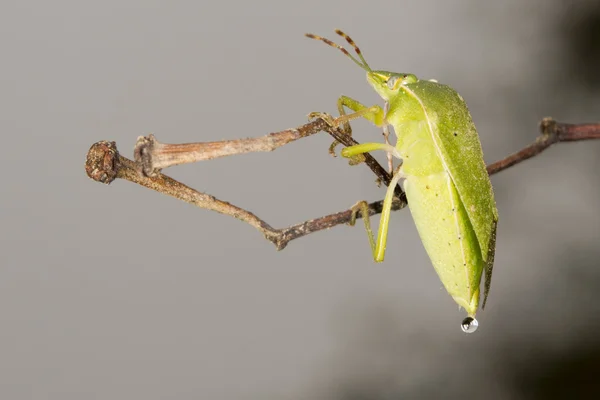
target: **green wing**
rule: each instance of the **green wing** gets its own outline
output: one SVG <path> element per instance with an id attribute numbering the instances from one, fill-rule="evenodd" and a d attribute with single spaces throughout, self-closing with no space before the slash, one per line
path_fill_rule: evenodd
<path id="1" fill-rule="evenodd" d="M 430 121 L 434 140 L 439 148 L 444 167 L 452 178 L 464 205 L 479 242 L 483 259 L 486 263 L 485 273 L 486 277 L 484 304 L 490 287 L 495 247 L 496 228 L 498 217 L 492 186 L 487 172 L 479 137 L 466 104 L 460 95 L 454 90 L 448 86 L 428 81 L 419 81 L 413 84 L 407 85 L 420 99 Z"/>

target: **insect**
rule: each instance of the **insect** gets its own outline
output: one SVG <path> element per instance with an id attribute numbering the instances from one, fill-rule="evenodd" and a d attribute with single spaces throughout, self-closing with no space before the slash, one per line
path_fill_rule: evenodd
<path id="1" fill-rule="evenodd" d="M 402 160 L 400 166 L 395 169 L 385 197 L 376 240 L 371 232 L 366 201 L 358 203 L 352 210 L 362 213 L 375 262 L 383 261 L 386 247 L 388 227 L 395 185 L 402 179 L 412 216 L 425 249 L 444 287 L 457 304 L 469 314 L 460 324 L 464 332 L 473 332 L 479 324 L 475 318 L 480 299 L 480 284 L 483 272 L 485 276 L 483 309 L 488 296 L 492 277 L 498 215 L 491 183 L 486 168 L 478 135 L 465 101 L 455 90 L 434 80 L 422 80 L 409 73 L 399 73 L 371 69 L 355 42 L 341 30 L 335 31 L 353 47 L 358 58 L 349 53 L 345 48 L 325 38 L 307 33 L 308 38 L 319 40 L 338 49 L 366 72 L 367 81 L 385 102 L 384 108 L 377 105 L 369 107 L 349 97 L 341 96 L 338 100 L 339 117 L 334 119 L 326 114 L 317 114 L 326 118 L 334 126 L 342 126 L 342 131 L 351 135 L 350 121 L 361 117 L 384 129 L 385 143 L 365 143 L 344 148 L 341 153 L 344 157 L 353 158 L 374 150 L 386 151 L 389 159 L 393 156 Z M 397 138 L 396 145 L 391 145 L 387 137 L 389 125 L 393 127 Z M 346 115 L 345 108 L 353 112 Z"/>

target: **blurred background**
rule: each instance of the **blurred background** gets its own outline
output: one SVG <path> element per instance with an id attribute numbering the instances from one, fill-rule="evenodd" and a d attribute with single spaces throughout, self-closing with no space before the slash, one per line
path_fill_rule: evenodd
<path id="1" fill-rule="evenodd" d="M 373 68 L 413 73 L 451 85 L 466 99 L 479 131 L 487 163 L 496 161 L 534 141 L 540 119 L 549 115 L 562 122 L 579 123 L 600 121 L 600 3 L 596 1 L 521 0 L 393 1 L 214 2 L 130 0 L 32 2 L 3 0 L 0 15 L 0 108 L 2 184 L 0 190 L 0 399 L 328 399 L 339 400 L 449 398 L 548 399 L 600 395 L 600 303 L 597 299 L 600 287 L 600 142 L 560 144 L 537 157 L 492 177 L 500 214 L 494 279 L 487 309 L 479 314 L 478 333 L 466 335 L 458 327 L 464 315 L 443 289 L 425 253 L 407 209 L 392 215 L 386 261 L 375 265 L 363 228 L 342 226 L 294 241 L 280 253 L 251 227 L 231 218 L 197 208 L 122 180 L 106 187 L 88 179 L 83 168 L 87 150 L 96 140 L 115 140 L 122 154 L 130 158 L 137 136 L 153 133 L 163 142 L 210 141 L 258 136 L 304 124 L 309 111 L 336 112 L 335 101 L 342 93 L 368 104 L 382 104 L 358 67 L 333 49 L 302 37 L 307 31 L 335 39 L 334 28 L 342 28 L 355 39 Z M 277 228 L 348 208 L 360 199 L 376 200 L 385 195 L 368 169 L 327 155 L 330 138 L 321 133 L 270 153 L 243 155 L 169 169 L 166 173 L 199 190 L 250 210 Z M 353 124 L 358 141 L 379 140 L 381 131 L 363 120 Z"/>

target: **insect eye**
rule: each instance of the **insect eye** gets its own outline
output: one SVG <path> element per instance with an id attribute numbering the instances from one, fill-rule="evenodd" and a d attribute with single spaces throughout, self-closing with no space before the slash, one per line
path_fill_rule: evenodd
<path id="1" fill-rule="evenodd" d="M 390 90 L 394 90 L 396 87 L 397 82 L 399 78 L 398 76 L 393 76 L 387 81 L 387 85 Z"/>

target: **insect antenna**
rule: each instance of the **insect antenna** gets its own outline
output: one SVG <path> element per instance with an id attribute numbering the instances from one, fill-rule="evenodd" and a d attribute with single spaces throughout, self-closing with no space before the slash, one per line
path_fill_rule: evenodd
<path id="1" fill-rule="evenodd" d="M 370 67 L 364 58 L 360 50 L 353 40 L 346 34 L 340 30 L 336 28 L 335 32 L 339 35 L 343 37 L 354 49 L 354 50 L 360 59 L 360 61 L 355 57 L 348 52 L 345 48 L 330 40 L 326 38 L 316 35 L 308 33 L 304 35 L 309 38 L 321 41 L 327 44 L 332 47 L 336 48 L 358 65 L 358 66 L 367 71 L 371 71 Z"/>
<path id="2" fill-rule="evenodd" d="M 371 69 L 363 56 L 361 51 L 354 41 L 351 38 L 351 37 L 339 29 L 336 29 L 335 32 L 342 37 L 351 45 L 358 56 L 367 70 L 371 70 Z"/>

